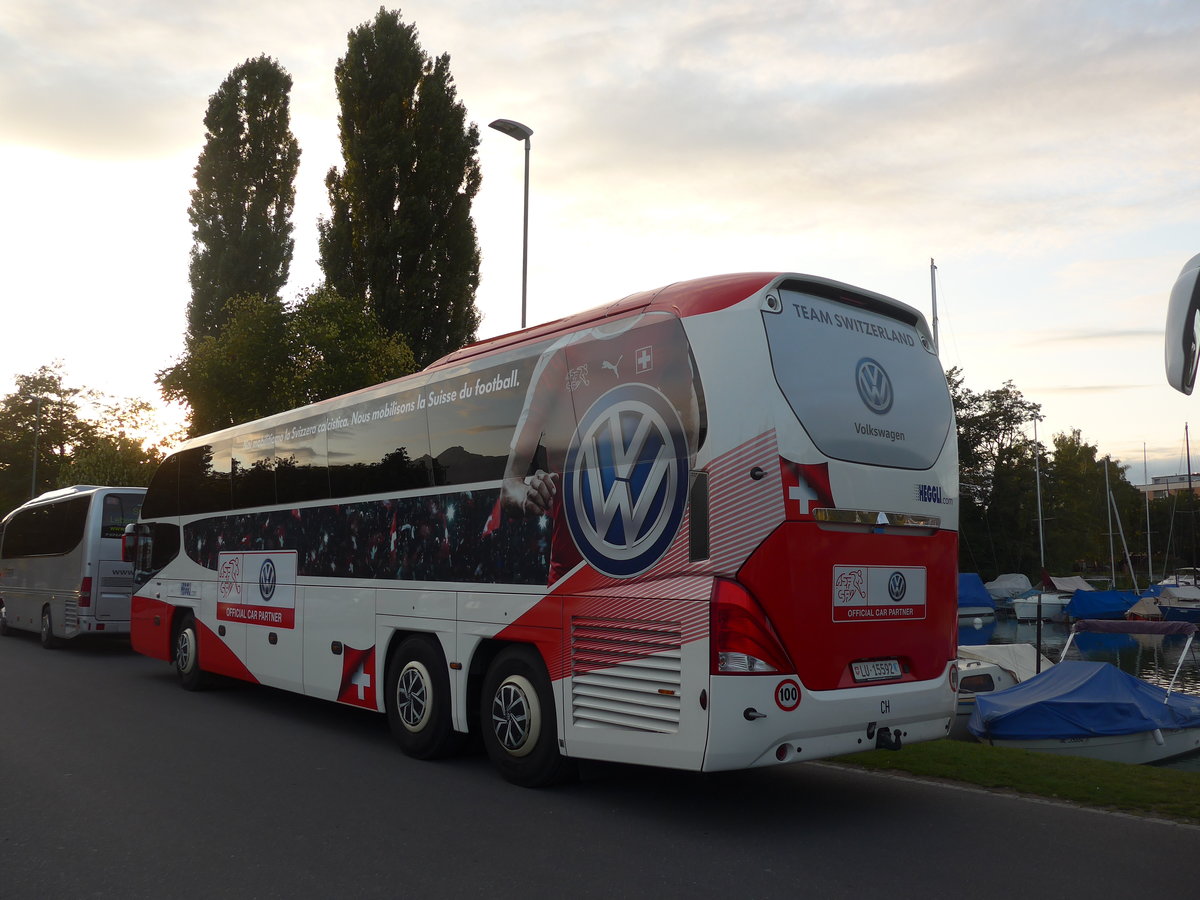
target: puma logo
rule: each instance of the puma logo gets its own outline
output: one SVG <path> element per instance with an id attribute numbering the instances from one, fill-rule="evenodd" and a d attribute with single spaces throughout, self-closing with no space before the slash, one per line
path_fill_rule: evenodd
<path id="1" fill-rule="evenodd" d="M 605 360 L 601 362 L 601 368 L 604 369 L 611 370 L 615 377 L 619 378 L 618 366 L 623 358 L 621 355 L 615 363 L 611 363 Z"/>

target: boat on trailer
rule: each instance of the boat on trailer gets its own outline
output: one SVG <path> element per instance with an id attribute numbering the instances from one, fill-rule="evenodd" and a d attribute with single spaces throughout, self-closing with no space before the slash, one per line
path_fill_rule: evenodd
<path id="1" fill-rule="evenodd" d="M 967 729 L 981 741 L 994 745 L 1137 764 L 1157 762 L 1200 750 L 1200 697 L 1179 693 L 1173 689 L 1198 627 L 1190 622 L 1080 620 L 1075 623 L 1058 664 L 1009 689 L 988 695 L 977 695 Z M 1167 689 L 1125 673 L 1110 663 L 1064 659 L 1076 634 L 1083 633 L 1185 635 L 1187 639 Z"/>

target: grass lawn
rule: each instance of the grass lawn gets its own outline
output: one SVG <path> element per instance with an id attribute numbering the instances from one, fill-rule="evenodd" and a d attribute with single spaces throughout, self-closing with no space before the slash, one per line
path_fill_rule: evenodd
<path id="1" fill-rule="evenodd" d="M 1059 799 L 1095 807 L 1200 824 L 1200 773 L 1155 766 L 1140 766 L 1025 751 L 954 740 L 942 740 L 906 746 L 898 752 L 878 750 L 838 758 L 836 762 L 880 770 L 906 772 L 916 776 L 950 780 L 995 789 Z"/>

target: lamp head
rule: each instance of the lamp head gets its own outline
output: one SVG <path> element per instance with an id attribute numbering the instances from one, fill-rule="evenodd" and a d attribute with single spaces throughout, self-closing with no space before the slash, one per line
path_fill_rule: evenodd
<path id="1" fill-rule="evenodd" d="M 521 123 L 507 119 L 497 119 L 489 124 L 489 127 L 501 132 L 516 140 L 528 140 L 533 133 L 532 129 Z"/>

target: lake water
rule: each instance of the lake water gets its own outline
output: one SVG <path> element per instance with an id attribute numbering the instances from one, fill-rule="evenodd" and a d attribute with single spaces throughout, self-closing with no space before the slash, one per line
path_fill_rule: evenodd
<path id="1" fill-rule="evenodd" d="M 1108 634 L 1086 634 L 1076 635 L 1068 657 L 1109 662 L 1127 672 L 1152 683 L 1167 687 L 1186 643 L 1186 636 Z M 1013 617 L 997 616 L 992 620 L 959 621 L 959 643 L 966 645 L 1026 643 L 1037 645 L 1037 622 L 1019 622 Z M 1173 689 L 1200 696 L 1200 634 L 1197 634 Z M 1070 632 L 1070 625 L 1045 621 L 1042 625 L 1041 642 L 1042 653 L 1053 662 L 1057 662 Z M 1162 764 L 1167 767 L 1200 772 L 1200 752 Z"/>

